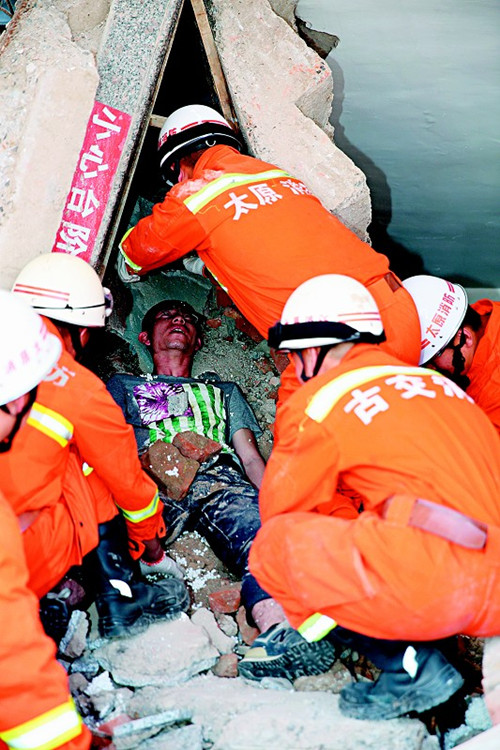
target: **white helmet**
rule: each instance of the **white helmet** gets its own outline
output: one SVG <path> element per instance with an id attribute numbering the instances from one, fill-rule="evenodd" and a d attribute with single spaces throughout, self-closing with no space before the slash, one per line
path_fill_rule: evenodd
<path id="1" fill-rule="evenodd" d="M 3 405 L 29 392 L 42 381 L 59 359 L 62 347 L 58 337 L 48 332 L 47 328 L 41 317 L 32 310 L 27 304 L 10 292 L 0 289 L 0 317 L 2 324 L 0 331 L 0 404 Z"/>
<path id="2" fill-rule="evenodd" d="M 83 327 L 103 327 L 112 309 L 112 297 L 108 289 L 104 288 L 95 270 L 83 259 L 64 253 L 56 253 L 41 254 L 28 263 L 19 274 L 11 291 L 24 298 L 37 312 L 55 320 Z"/>
<path id="3" fill-rule="evenodd" d="M 452 340 L 459 329 L 467 311 L 468 299 L 465 289 L 458 284 L 454 284 L 441 278 L 428 275 L 417 275 L 403 281 L 403 285 L 413 298 L 419 316 L 421 329 L 421 351 L 419 365 L 425 364 L 440 353 Z"/>
<path id="4" fill-rule="evenodd" d="M 284 307 L 280 322 L 269 330 L 269 345 L 277 349 L 296 349 L 301 350 L 309 347 L 331 345 L 347 342 L 381 343 L 385 338 L 382 322 L 375 300 L 369 291 L 359 282 L 351 277 L 335 274 L 328 274 L 312 278 L 302 284 L 291 294 Z"/>
<path id="5" fill-rule="evenodd" d="M 166 120 L 161 130 L 158 143 L 160 168 L 166 179 L 173 184 L 178 181 L 179 173 L 179 161 L 182 157 L 199 149 L 212 147 L 217 144 L 226 144 L 240 150 L 242 145 L 230 124 L 216 110 L 204 105 L 188 105 L 175 110 Z"/>

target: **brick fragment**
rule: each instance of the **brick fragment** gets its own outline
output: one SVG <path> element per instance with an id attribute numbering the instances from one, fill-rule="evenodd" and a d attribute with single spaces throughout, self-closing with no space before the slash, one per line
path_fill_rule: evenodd
<path id="1" fill-rule="evenodd" d="M 174 500 L 181 500 L 187 493 L 191 484 L 195 477 L 200 464 L 196 461 L 186 457 L 173 445 L 157 440 L 141 457 L 141 462 L 144 469 L 157 483 L 168 496 Z"/>
<path id="2" fill-rule="evenodd" d="M 218 454 L 222 448 L 221 444 L 209 438 L 192 431 L 184 431 L 175 435 L 172 445 L 176 446 L 185 457 L 195 460 L 200 464 L 212 456 Z"/>
<path id="3" fill-rule="evenodd" d="M 271 349 L 271 355 L 274 361 L 276 367 L 279 373 L 282 373 L 286 368 L 290 362 L 289 358 L 285 353 L 281 352 Z"/>
<path id="4" fill-rule="evenodd" d="M 226 614 L 230 614 L 237 611 L 241 602 L 241 586 L 233 586 L 227 588 L 221 589 L 210 594 L 208 596 L 210 609 L 214 612 Z"/>
<path id="5" fill-rule="evenodd" d="M 220 287 L 216 287 L 216 301 L 218 306 L 222 308 L 232 306 L 232 301 L 228 294 Z"/>
<path id="6" fill-rule="evenodd" d="M 220 656 L 216 663 L 210 670 L 217 676 L 223 678 L 234 678 L 238 676 L 238 658 L 236 654 L 232 653 L 226 654 Z"/>
<path id="7" fill-rule="evenodd" d="M 259 370 L 265 374 L 270 373 L 273 369 L 273 367 L 271 363 L 267 357 L 263 356 L 262 357 L 258 359 L 255 363 Z"/>
<path id="8" fill-rule="evenodd" d="M 260 633 L 258 629 L 249 625 L 246 618 L 246 613 L 245 609 L 242 605 L 238 610 L 236 616 L 236 620 L 239 628 L 240 634 L 242 639 L 245 644 L 251 646 Z"/>
<path id="9" fill-rule="evenodd" d="M 210 328 L 214 329 L 219 328 L 222 324 L 222 322 L 220 318 L 211 318 L 206 320 L 206 325 Z"/>
<path id="10" fill-rule="evenodd" d="M 241 316 L 236 319 L 236 328 L 252 339 L 255 343 L 259 343 L 263 341 L 263 337 L 255 327 L 248 321 L 243 317 Z"/>

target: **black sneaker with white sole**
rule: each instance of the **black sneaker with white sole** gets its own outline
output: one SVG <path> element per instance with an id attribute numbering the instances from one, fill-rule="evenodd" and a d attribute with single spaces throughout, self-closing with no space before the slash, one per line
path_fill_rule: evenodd
<path id="1" fill-rule="evenodd" d="M 328 670 L 335 660 L 335 648 L 332 643 L 325 640 L 309 643 L 294 629 L 286 621 L 281 623 L 274 625 L 256 639 L 238 666 L 240 675 L 252 680 L 260 680 L 266 677 L 275 677 L 293 680 L 300 676 L 320 674 Z"/>

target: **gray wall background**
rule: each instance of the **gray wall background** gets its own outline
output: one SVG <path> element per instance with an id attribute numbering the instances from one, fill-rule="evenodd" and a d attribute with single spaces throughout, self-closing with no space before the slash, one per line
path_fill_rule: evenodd
<path id="1" fill-rule="evenodd" d="M 298 0 L 297 15 L 317 29 L 337 35 L 341 41 L 326 59 L 334 75 L 334 107 L 331 120 L 335 128 L 335 141 L 367 175 L 375 216 L 387 230 L 388 240 L 408 251 L 409 272 L 419 272 L 419 262 L 426 272 L 462 280 L 476 299 L 484 293 L 499 299 L 500 269 L 498 254 L 500 187 L 500 0 L 302 0 Z"/>

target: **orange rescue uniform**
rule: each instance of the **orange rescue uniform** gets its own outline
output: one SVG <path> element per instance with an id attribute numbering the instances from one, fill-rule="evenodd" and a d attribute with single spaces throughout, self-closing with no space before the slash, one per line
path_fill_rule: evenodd
<path id="1" fill-rule="evenodd" d="M 482 299 L 472 305 L 481 317 L 485 327 L 476 349 L 471 367 L 467 373 L 470 383 L 467 392 L 486 413 L 490 418 L 500 435 L 500 302 L 496 302 L 486 299 Z"/>
<path id="2" fill-rule="evenodd" d="M 133 430 L 125 421 L 122 413 L 100 380 L 63 350 L 58 363 L 38 387 L 37 398 L 24 425 L 15 438 L 10 451 L 0 455 L 0 488 L 19 517 L 30 576 L 29 585 L 40 598 L 57 583 L 71 566 L 80 564 L 84 555 L 98 544 L 98 525 L 116 516 L 118 506 L 126 519 L 132 556 L 136 558 L 142 554 L 145 541 L 165 534 L 161 504 L 155 483 L 143 472 L 138 458 Z M 60 337 L 54 325 L 44 318 L 49 331 Z"/>
<path id="3" fill-rule="evenodd" d="M 282 604 L 291 623 L 302 631 L 321 614 L 356 632 L 385 639 L 437 639 L 461 632 L 481 637 L 500 633 L 500 441 L 491 422 L 463 391 L 443 376 L 431 370 L 409 367 L 373 346 L 358 345 L 351 348 L 338 367 L 315 378 L 300 388 L 282 408 L 280 435 L 269 460 L 260 492 L 262 525 L 250 552 L 250 569 L 267 592 Z M 415 498 L 423 498 L 488 524 L 488 540 L 484 549 L 470 549 L 409 524 Z M 364 509 L 354 521 L 337 517 L 338 501 L 335 491 L 339 482 L 362 498 Z M 397 495 L 387 509 L 384 502 Z"/>
<path id="4" fill-rule="evenodd" d="M 38 616 L 38 601 L 27 586 L 28 576 L 17 520 L 7 501 L 0 494 L 0 618 L 1 626 L 0 649 L 0 748 L 39 750 L 43 748 L 63 748 L 67 750 L 87 750 L 90 746 L 90 734 L 78 715 L 70 695 L 65 670 L 56 662 L 54 642 L 45 635 Z"/>
<path id="5" fill-rule="evenodd" d="M 335 273 L 351 276 L 369 288 L 379 306 L 390 350 L 409 364 L 418 364 L 420 348 L 420 335 L 418 315 L 412 299 L 389 269 L 389 262 L 386 256 L 375 251 L 332 215 L 299 179 L 272 165 L 239 153 L 229 146 L 220 145 L 208 149 L 196 162 L 192 178 L 174 186 L 161 204 L 155 205 L 151 216 L 143 218 L 122 242 L 122 252 L 129 267 L 139 275 L 174 261 L 195 249 L 211 273 L 228 293 L 245 317 L 267 338 L 269 327 L 278 321 L 288 297 L 303 282 L 317 275 Z M 285 370 L 286 389 L 289 393 L 299 385 L 292 368 Z"/>

